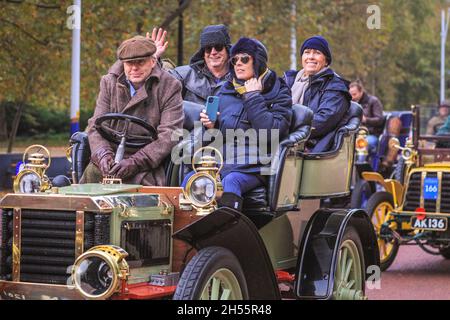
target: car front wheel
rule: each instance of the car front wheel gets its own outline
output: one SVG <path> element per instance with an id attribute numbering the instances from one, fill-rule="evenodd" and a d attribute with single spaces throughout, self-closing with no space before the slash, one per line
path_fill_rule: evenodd
<path id="1" fill-rule="evenodd" d="M 244 300 L 249 298 L 246 280 L 243 271 L 237 258 L 231 251 L 222 247 L 207 247 L 199 251 L 189 262 L 183 272 L 174 295 L 174 300 Z"/>
<path id="2" fill-rule="evenodd" d="M 367 206 L 367 212 L 369 215 L 374 226 L 376 232 L 380 256 L 380 267 L 383 272 L 388 269 L 394 261 L 399 249 L 399 241 L 394 237 L 387 237 L 386 235 L 382 235 L 381 232 L 383 225 L 388 222 L 391 216 L 390 215 L 394 208 L 394 202 L 391 194 L 387 192 L 377 192 L 370 197 Z"/>

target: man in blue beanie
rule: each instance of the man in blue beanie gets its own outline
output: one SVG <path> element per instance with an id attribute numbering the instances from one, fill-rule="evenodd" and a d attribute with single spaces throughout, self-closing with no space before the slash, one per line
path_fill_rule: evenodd
<path id="1" fill-rule="evenodd" d="M 225 79 L 229 72 L 228 62 L 229 58 L 229 51 L 231 47 L 231 42 L 227 27 L 224 25 L 211 25 L 204 28 L 200 36 L 200 49 L 191 57 L 189 65 L 180 66 L 168 71 L 182 83 L 183 87 L 183 99 L 189 101 L 205 105 L 208 96 L 217 95 L 220 89 L 225 82 Z"/>
<path id="2" fill-rule="evenodd" d="M 313 129 L 307 146 L 313 152 L 326 152 L 332 145 L 336 131 L 342 125 L 346 113 L 350 106 L 351 97 L 349 93 L 349 81 L 342 78 L 329 67 L 332 62 L 332 54 L 327 40 L 321 36 L 313 36 L 304 41 L 300 49 L 302 60 L 302 69 L 298 71 L 292 70 L 285 72 L 284 78 L 286 82 L 291 89 L 293 102 L 295 104 L 302 104 L 308 106 L 314 113 L 312 124 Z"/>

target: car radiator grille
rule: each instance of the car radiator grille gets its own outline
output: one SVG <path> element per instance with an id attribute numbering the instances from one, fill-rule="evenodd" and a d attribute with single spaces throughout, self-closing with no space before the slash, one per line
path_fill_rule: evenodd
<path id="1" fill-rule="evenodd" d="M 122 224 L 121 245 L 128 253 L 127 261 L 131 267 L 141 267 L 157 265 L 170 264 L 171 234 L 171 221 L 167 219 L 162 220 L 140 221 L 127 221 Z"/>
<path id="2" fill-rule="evenodd" d="M 12 270 L 11 265 L 7 263 L 8 257 L 12 254 L 8 246 L 8 241 L 13 234 L 8 230 L 8 226 L 12 219 L 12 214 L 8 214 L 11 212 L 0 210 L 0 269 L 0 279 L 5 280 L 11 280 L 11 274 Z"/>
<path id="3" fill-rule="evenodd" d="M 21 248 L 20 271 L 20 281 L 25 282 L 56 284 L 66 284 L 70 270 L 70 266 L 75 262 L 75 245 L 76 211 L 54 211 L 30 210 L 22 209 L 21 214 Z M 13 215 L 13 210 L 3 210 L 1 223 L 0 270 L 0 278 L 12 281 L 11 271 L 12 273 Z M 85 212 L 84 217 L 84 251 L 96 245 L 109 243 L 109 216 Z"/>
<path id="4" fill-rule="evenodd" d="M 414 211 L 420 207 L 421 189 L 421 172 L 414 172 L 410 177 L 407 191 L 405 196 L 405 200 L 403 210 L 408 211 Z M 440 213 L 450 213 L 450 173 L 443 173 L 442 177 L 441 196 L 441 202 Z M 425 199 L 424 202 L 425 212 L 437 212 L 437 201 L 435 200 Z M 426 177 L 435 178 L 437 177 L 437 172 L 428 172 Z"/>

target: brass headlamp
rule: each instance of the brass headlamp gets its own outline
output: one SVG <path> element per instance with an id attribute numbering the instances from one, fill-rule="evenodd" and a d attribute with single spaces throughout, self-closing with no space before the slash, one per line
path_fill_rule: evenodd
<path id="1" fill-rule="evenodd" d="M 76 260 L 72 268 L 71 277 L 73 284 L 78 291 L 84 298 L 97 300 L 102 299 L 107 299 L 117 292 L 124 288 L 129 276 L 129 266 L 125 259 L 129 254 L 120 247 L 111 245 L 100 245 L 92 248 L 79 256 Z"/>
<path id="2" fill-rule="evenodd" d="M 24 165 L 23 169 L 19 172 L 15 178 L 13 187 L 15 193 L 30 193 L 43 192 L 51 188 L 51 183 L 45 173 L 51 162 L 51 157 L 48 149 L 41 145 L 32 145 L 25 150 L 22 161 Z M 37 149 L 33 152 L 29 152 L 33 149 Z"/>
<path id="3" fill-rule="evenodd" d="M 185 189 L 183 190 L 184 198 L 190 202 L 193 207 L 197 209 L 197 214 L 202 215 L 211 213 L 216 208 L 216 198 L 219 181 L 219 173 L 223 165 L 223 159 L 221 153 L 216 149 L 212 147 L 200 148 L 194 155 L 192 161 L 195 174 L 191 176 L 187 182 Z M 209 155 L 202 155 L 199 161 L 195 162 L 198 155 L 203 153 L 207 150 L 211 150 L 211 155 L 213 151 L 220 160 L 220 166 L 215 156 Z"/>
<path id="4" fill-rule="evenodd" d="M 389 148 L 393 148 L 401 150 L 401 155 L 407 165 L 410 165 L 414 163 L 417 153 L 414 149 L 414 145 L 410 138 L 406 142 L 405 147 L 401 147 L 400 144 L 399 140 L 394 137 L 389 140 Z"/>

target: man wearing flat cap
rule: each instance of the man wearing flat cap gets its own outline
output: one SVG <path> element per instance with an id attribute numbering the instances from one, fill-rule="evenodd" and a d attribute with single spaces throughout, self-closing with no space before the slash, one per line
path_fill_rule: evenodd
<path id="1" fill-rule="evenodd" d="M 158 65 L 154 56 L 156 49 L 155 43 L 150 39 L 140 36 L 136 36 L 123 42 L 117 50 L 118 61 L 110 68 L 107 75 L 103 76 L 100 82 L 100 89 L 93 118 L 89 119 L 87 131 L 91 150 L 91 162 L 86 169 L 80 183 L 100 182 L 104 176 L 112 176 L 121 178 L 123 182 L 146 185 L 166 185 L 163 160 L 170 154 L 172 148 L 176 142 L 171 141 L 171 133 L 182 126 L 184 116 L 182 108 L 181 84 Z M 137 117 L 147 122 L 156 129 L 157 134 L 154 140 L 141 149 L 126 148 L 124 158 L 116 164 L 114 160 L 117 146 L 104 139 L 96 129 L 95 120 L 106 113 L 120 113 Z M 144 134 L 138 127 L 131 126 L 129 130 L 131 134 Z M 111 129 L 121 129 L 116 126 Z"/>
<path id="2" fill-rule="evenodd" d="M 189 101 L 205 105 L 208 96 L 217 95 L 222 86 L 226 81 L 225 77 L 229 74 L 228 62 L 229 58 L 229 51 L 231 47 L 231 42 L 227 27 L 224 25 L 211 25 L 204 28 L 200 36 L 200 49 L 191 57 L 189 65 L 180 66 L 168 71 L 182 83 L 183 87 L 183 99 Z"/>

